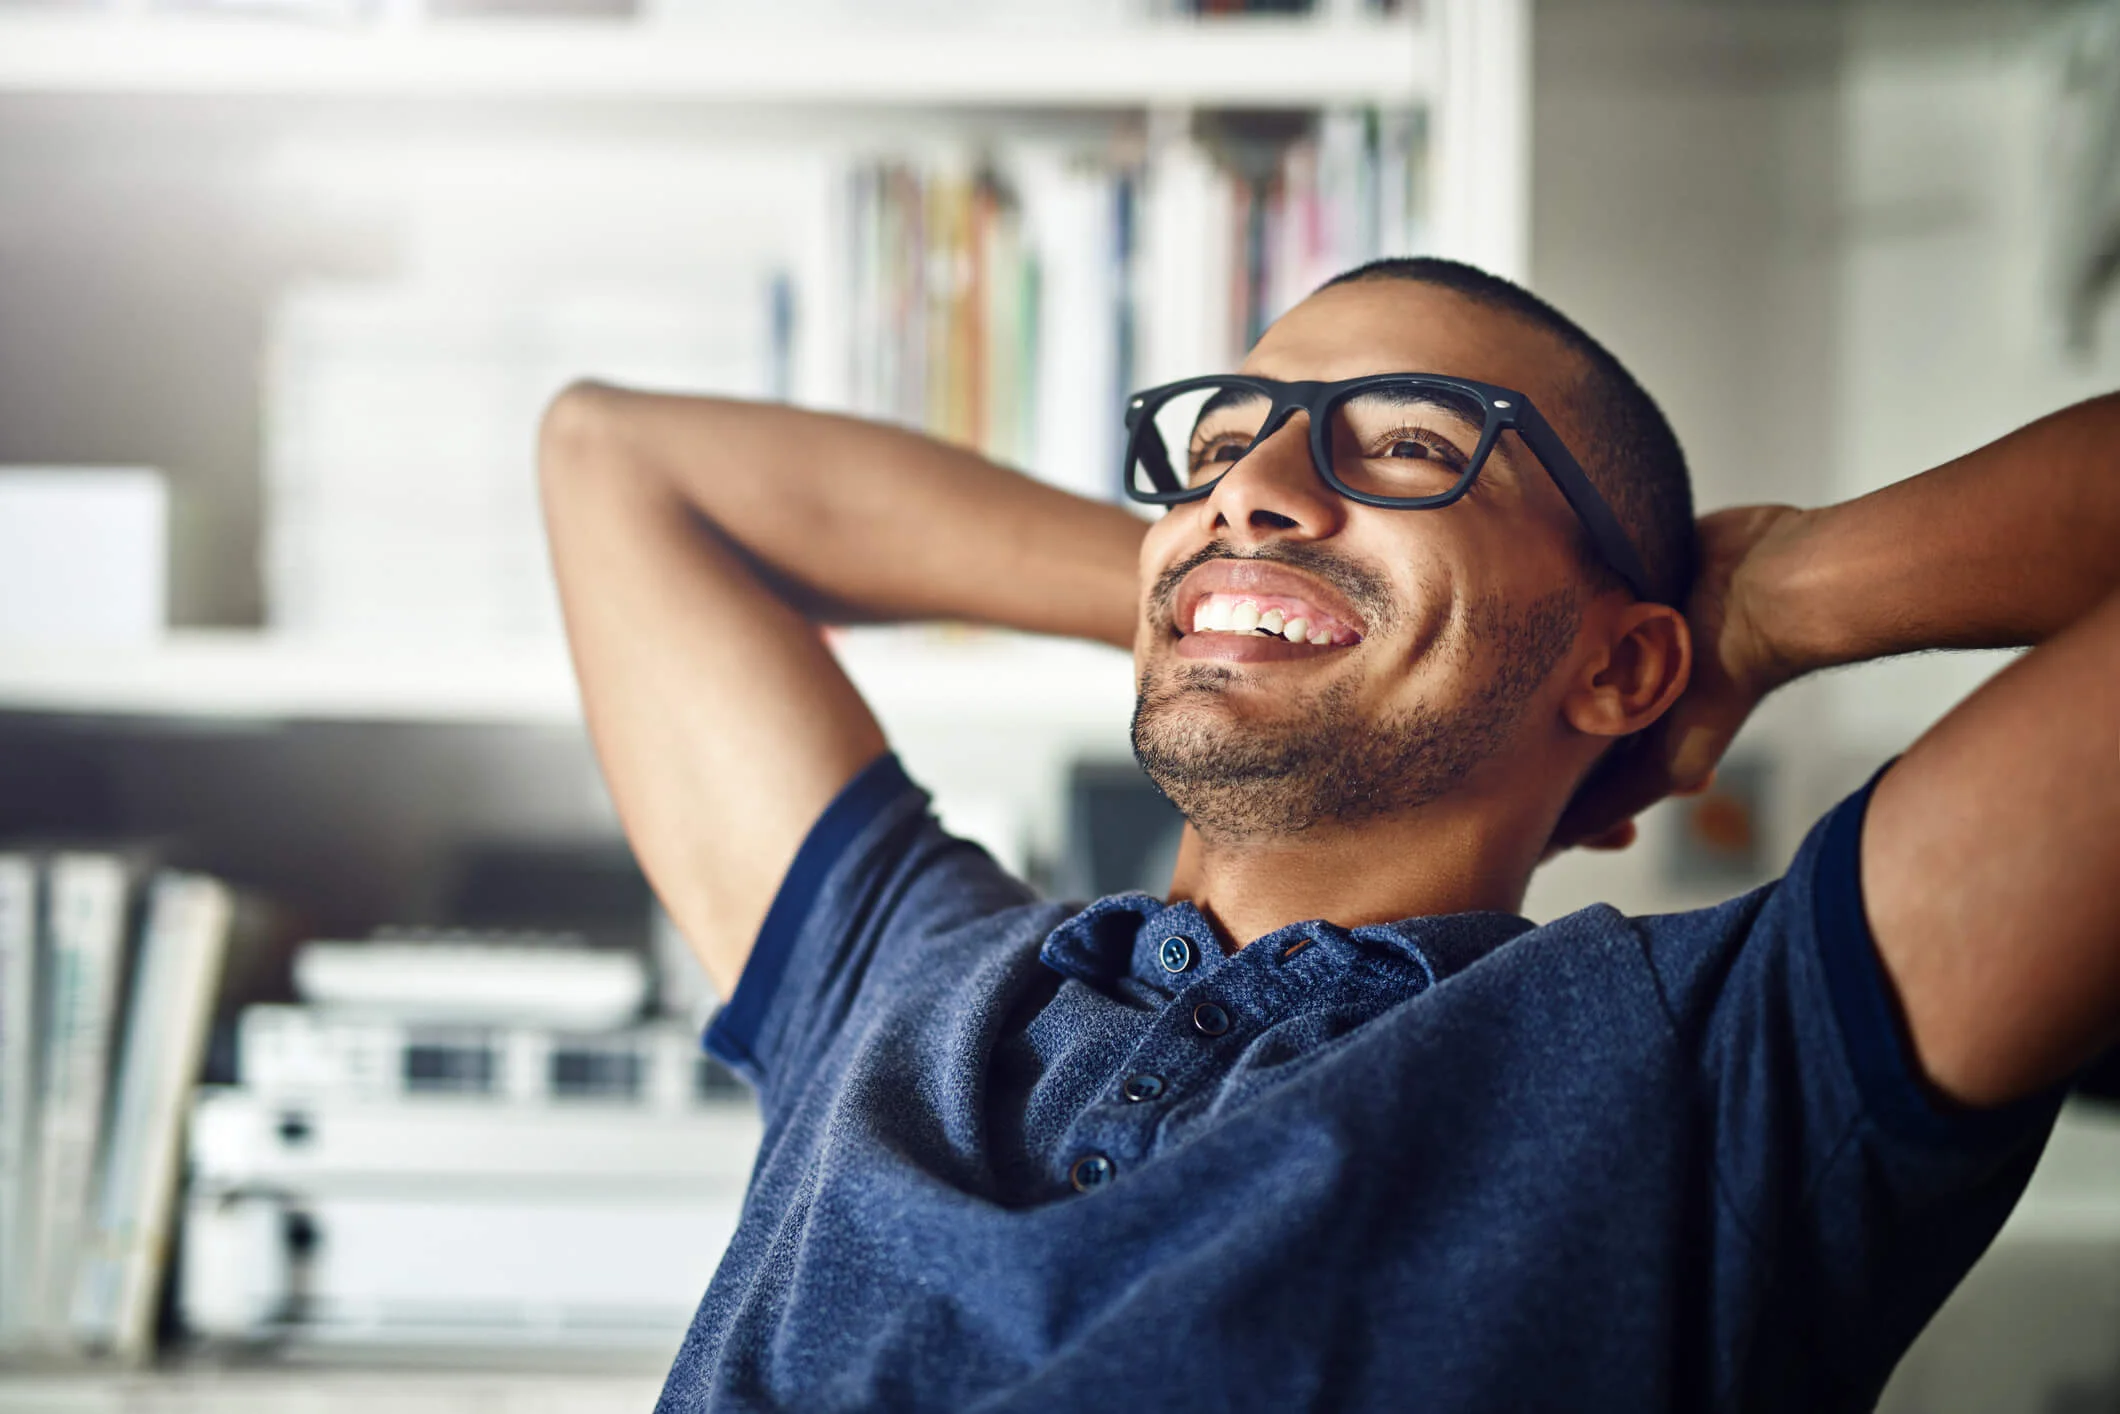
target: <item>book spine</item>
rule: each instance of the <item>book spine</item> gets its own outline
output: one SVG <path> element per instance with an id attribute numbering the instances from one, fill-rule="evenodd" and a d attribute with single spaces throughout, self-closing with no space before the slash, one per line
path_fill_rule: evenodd
<path id="1" fill-rule="evenodd" d="M 34 860 L 20 855 L 0 856 L 0 1351 L 16 1345 L 25 1335 L 31 1248 L 38 1078 L 37 1049 L 37 1004 L 39 928 L 38 873 Z"/>
<path id="2" fill-rule="evenodd" d="M 1026 371 L 1032 441 L 1025 454 L 1028 469 L 1050 483 L 1088 497 L 1110 500 L 1117 490 L 1116 433 L 1106 430 L 1115 413 L 1113 268 L 1110 256 L 1109 181 L 1104 173 L 1089 164 L 1050 155 L 1019 167 L 1028 241 L 1035 241 L 1036 303 L 1029 317 L 1031 347 Z"/>
<path id="3" fill-rule="evenodd" d="M 51 861 L 49 910 L 52 966 L 48 989 L 50 1023 L 45 1043 L 37 1205 L 38 1248 L 32 1266 L 31 1320 L 41 1341 L 63 1343 L 100 1138 L 112 1026 L 124 941 L 127 870 L 119 858 L 92 854 L 62 854 Z"/>
<path id="4" fill-rule="evenodd" d="M 154 1316 L 168 1255 L 186 1112 L 204 1054 L 228 944 L 233 908 L 228 888 L 209 877 L 164 874 L 153 885 L 114 1102 L 113 1135 L 73 1298 L 72 1323 L 76 1339 L 136 1364 L 152 1353 Z"/>

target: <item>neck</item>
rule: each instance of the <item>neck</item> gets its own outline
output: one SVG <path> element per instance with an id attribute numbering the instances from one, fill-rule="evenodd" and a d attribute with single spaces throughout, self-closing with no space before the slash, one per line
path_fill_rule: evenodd
<path id="1" fill-rule="evenodd" d="M 1290 835 L 1205 839 L 1187 825 L 1171 886 L 1171 901 L 1191 901 L 1221 931 L 1233 950 L 1290 923 L 1319 918 L 1347 928 L 1414 917 L 1480 910 L 1517 911 L 1554 821 L 1535 820 L 1492 799 L 1446 799 L 1399 816 L 1346 825 L 1327 822 Z"/>

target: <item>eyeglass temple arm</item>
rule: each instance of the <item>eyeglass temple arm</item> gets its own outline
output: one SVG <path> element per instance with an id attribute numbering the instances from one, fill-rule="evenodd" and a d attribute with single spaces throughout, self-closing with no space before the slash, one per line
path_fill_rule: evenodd
<path id="1" fill-rule="evenodd" d="M 1566 446 L 1534 406 L 1520 405 L 1514 426 L 1586 528 L 1602 558 L 1642 600 L 1653 598 L 1646 569 L 1624 528 Z"/>

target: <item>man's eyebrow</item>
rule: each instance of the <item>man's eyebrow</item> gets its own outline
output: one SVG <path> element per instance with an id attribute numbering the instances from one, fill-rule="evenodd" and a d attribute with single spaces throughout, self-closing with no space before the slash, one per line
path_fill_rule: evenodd
<path id="1" fill-rule="evenodd" d="M 1365 390 L 1355 396 L 1365 401 L 1373 400 L 1394 407 L 1411 407 L 1432 406 L 1462 416 L 1469 422 L 1484 423 L 1486 413 L 1475 400 L 1461 394 L 1454 394 L 1437 389 L 1388 384 L 1381 387 Z"/>
<path id="2" fill-rule="evenodd" d="M 1248 403 L 1266 401 L 1266 395 L 1257 390 L 1238 386 L 1226 386 L 1219 389 L 1204 402 L 1196 412 L 1195 427 L 1209 415 Z"/>

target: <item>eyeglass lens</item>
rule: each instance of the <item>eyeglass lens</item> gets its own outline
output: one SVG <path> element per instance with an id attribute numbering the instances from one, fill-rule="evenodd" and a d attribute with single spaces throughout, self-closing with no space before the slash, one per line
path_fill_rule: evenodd
<path id="1" fill-rule="evenodd" d="M 1436 385 L 1410 382 L 1380 385 L 1338 398 L 1325 418 L 1334 474 L 1343 484 L 1359 493 L 1397 499 L 1414 499 L 1448 493 L 1466 477 L 1487 417 L 1485 406 L 1473 395 Z M 1232 383 L 1208 385 L 1174 394 L 1153 409 L 1128 470 L 1135 490 L 1147 494 L 1209 486 L 1245 455 L 1271 412 L 1272 400 L 1260 389 Z M 1290 435 L 1307 435 L 1299 426 Z"/>

